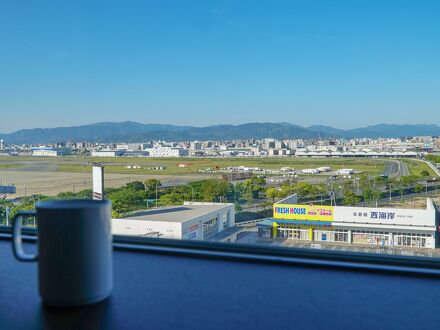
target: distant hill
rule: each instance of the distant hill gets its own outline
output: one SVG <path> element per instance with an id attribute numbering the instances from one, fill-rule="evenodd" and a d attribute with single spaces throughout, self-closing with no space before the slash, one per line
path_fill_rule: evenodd
<path id="1" fill-rule="evenodd" d="M 412 125 L 408 124 L 404 125 L 384 124 L 379 124 L 362 128 L 352 129 L 345 131 L 345 137 L 393 137 L 416 136 L 440 136 L 440 128 L 438 125 L 430 124 L 418 124 Z"/>
<path id="2" fill-rule="evenodd" d="M 255 138 L 259 139 L 268 138 L 286 139 L 291 138 L 302 138 L 306 139 L 339 137 L 352 138 L 400 137 L 407 136 L 427 135 L 440 136 L 440 127 L 436 125 L 399 125 L 381 124 L 360 128 L 345 130 L 319 125 L 304 127 L 288 123 L 250 123 L 239 125 L 219 125 L 204 127 L 183 126 L 154 124 L 144 124 L 128 121 L 119 123 L 107 122 L 69 127 L 24 129 L 8 134 L 0 134 L 0 138 L 4 139 L 9 144 L 41 144 L 68 141 L 113 142 L 137 142 L 151 140 L 181 141 L 186 140 L 222 140 Z"/>
<path id="3" fill-rule="evenodd" d="M 344 130 L 331 127 L 322 125 L 313 125 L 308 127 L 307 128 L 307 129 L 312 131 L 317 132 L 321 134 L 326 134 L 331 136 L 340 137 L 344 136 L 345 135 L 345 131 Z"/>

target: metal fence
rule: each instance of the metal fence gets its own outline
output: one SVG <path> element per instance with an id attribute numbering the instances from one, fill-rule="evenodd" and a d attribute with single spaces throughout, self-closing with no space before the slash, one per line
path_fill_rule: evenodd
<path id="1" fill-rule="evenodd" d="M 414 198 L 426 196 L 424 197 L 439 197 L 440 189 L 438 186 L 435 190 L 431 190 L 426 192 L 414 193 L 395 196 L 379 199 L 374 201 L 362 202 L 355 205 L 364 207 L 369 206 L 374 206 L 391 202 L 396 201 L 410 200 Z"/>

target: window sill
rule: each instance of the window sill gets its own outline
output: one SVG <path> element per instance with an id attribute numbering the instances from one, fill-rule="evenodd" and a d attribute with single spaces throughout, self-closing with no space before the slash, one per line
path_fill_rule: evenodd
<path id="1" fill-rule="evenodd" d="M 154 254 L 165 254 L 178 256 L 217 259 L 247 262 L 251 262 L 331 268 L 363 271 L 382 272 L 439 277 L 440 273 L 440 260 L 431 258 L 385 255 L 336 251 L 326 251 L 302 248 L 288 248 L 278 247 L 202 241 L 189 241 L 169 239 L 136 237 L 115 235 L 113 241 L 114 250 L 121 250 Z M 36 241 L 36 230 L 26 227 L 23 231 L 23 240 Z M 10 227 L 0 226 L 0 239 L 11 239 L 11 232 Z"/>

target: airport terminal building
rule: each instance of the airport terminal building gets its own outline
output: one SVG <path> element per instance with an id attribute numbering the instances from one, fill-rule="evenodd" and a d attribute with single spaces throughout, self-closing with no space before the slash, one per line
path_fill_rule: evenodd
<path id="1" fill-rule="evenodd" d="M 122 219 L 112 219 L 112 233 L 115 235 L 125 235 L 147 237 L 154 237 L 193 240 L 205 240 L 226 229 L 235 225 L 235 213 L 234 204 L 230 203 L 185 202 L 184 205 L 154 209 L 136 214 Z"/>
<path id="2" fill-rule="evenodd" d="M 260 238 L 269 238 L 292 239 L 320 242 L 332 242 L 386 246 L 432 248 L 439 247 L 438 231 L 439 233 L 437 210 L 432 200 L 428 198 L 426 209 L 412 209 L 368 207 L 323 206 L 313 205 L 299 205 L 282 201 L 273 205 L 273 219 L 263 221 L 257 225 Z"/>

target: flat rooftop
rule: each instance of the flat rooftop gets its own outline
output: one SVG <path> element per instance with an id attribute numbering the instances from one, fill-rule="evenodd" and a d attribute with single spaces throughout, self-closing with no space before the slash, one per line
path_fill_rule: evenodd
<path id="1" fill-rule="evenodd" d="M 136 220 L 155 221 L 180 222 L 184 222 L 203 215 L 213 212 L 219 211 L 226 208 L 230 206 L 229 204 L 217 204 L 215 205 L 186 205 L 167 207 L 140 212 L 133 215 L 124 217 L 124 219 Z"/>

